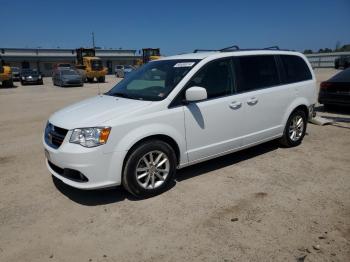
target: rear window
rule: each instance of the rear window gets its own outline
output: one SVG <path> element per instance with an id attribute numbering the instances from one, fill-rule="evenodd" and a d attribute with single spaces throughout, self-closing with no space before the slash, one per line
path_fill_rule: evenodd
<path id="1" fill-rule="evenodd" d="M 349 68 L 347 69 L 346 69 L 337 74 L 328 80 L 328 82 L 350 82 L 350 68 Z"/>
<path id="2" fill-rule="evenodd" d="M 273 55 L 261 55 L 257 56 L 244 56 L 236 58 L 237 63 L 238 67 L 238 77 L 239 81 L 237 87 L 237 92 L 239 93 L 274 86 L 279 85 L 280 81 L 278 73 L 275 59 Z"/>
<path id="3" fill-rule="evenodd" d="M 285 75 L 284 79 L 284 83 L 291 83 L 303 81 L 312 79 L 312 76 L 308 66 L 302 58 L 298 56 L 288 55 L 282 55 L 280 56 L 284 69 Z"/>

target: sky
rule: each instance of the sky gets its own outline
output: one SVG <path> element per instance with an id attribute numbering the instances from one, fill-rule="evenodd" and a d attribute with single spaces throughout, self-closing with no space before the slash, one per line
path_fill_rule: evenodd
<path id="1" fill-rule="evenodd" d="M 75 48 L 92 46 L 92 40 L 91 33 L 94 32 L 96 46 L 107 48 L 140 49 L 146 47 L 160 47 L 162 55 L 169 55 L 190 52 L 197 48 L 208 49 L 217 49 L 233 45 L 238 45 L 242 48 L 259 48 L 277 45 L 281 48 L 291 49 L 301 51 L 308 49 L 316 51 L 321 48 L 335 48 L 337 41 L 341 44 L 350 44 L 350 0 L 262 0 L 226 1 L 222 0 L 206 1 L 175 0 L 171 1 L 161 0 L 144 1 L 132 0 L 117 1 L 45 0 L 0 0 L 1 23 L 0 28 L 0 47 L 59 48 Z"/>

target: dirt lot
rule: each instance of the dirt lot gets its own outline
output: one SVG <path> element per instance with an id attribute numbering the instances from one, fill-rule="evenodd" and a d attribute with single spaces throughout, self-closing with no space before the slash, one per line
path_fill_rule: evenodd
<path id="1" fill-rule="evenodd" d="M 331 117 L 337 121 L 334 125 L 324 126 L 309 125 L 307 135 L 302 145 L 292 149 L 279 148 L 275 142 L 268 143 L 179 171 L 173 188 L 161 195 L 147 200 L 136 200 L 120 187 L 108 190 L 90 191 L 79 191 L 53 181 L 45 166 L 41 138 L 44 126 L 50 114 L 68 104 L 98 94 L 97 84 L 87 84 L 81 88 L 60 88 L 52 86 L 51 79 L 46 78 L 44 86 L 19 86 L 13 89 L 0 89 L 0 261 L 249 261 L 296 261 L 306 255 L 305 261 L 350 261 L 350 119 L 349 112 L 328 113 L 319 108 L 320 114 Z M 325 69 L 316 71 L 319 82 L 325 80 L 336 71 Z M 117 81 L 112 75 L 107 78 L 107 83 L 101 85 L 101 90 L 106 91 Z"/>

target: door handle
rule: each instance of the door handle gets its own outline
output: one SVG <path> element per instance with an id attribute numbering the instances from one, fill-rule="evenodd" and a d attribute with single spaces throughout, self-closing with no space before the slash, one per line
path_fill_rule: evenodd
<path id="1" fill-rule="evenodd" d="M 249 105 L 256 105 L 258 103 L 258 99 L 255 97 L 253 97 L 251 98 L 247 101 L 248 106 Z"/>
<path id="2" fill-rule="evenodd" d="M 242 103 L 240 102 L 234 102 L 230 103 L 229 107 L 232 109 L 239 109 L 242 105 Z"/>

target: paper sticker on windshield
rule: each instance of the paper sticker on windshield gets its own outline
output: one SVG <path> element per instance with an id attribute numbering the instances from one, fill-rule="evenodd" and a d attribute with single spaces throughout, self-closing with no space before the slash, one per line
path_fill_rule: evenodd
<path id="1" fill-rule="evenodd" d="M 178 63 L 173 66 L 175 67 L 191 67 L 196 63 L 194 62 L 181 62 L 183 63 Z"/>

